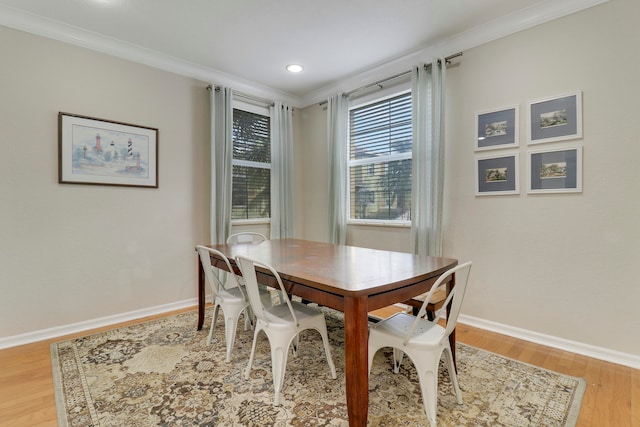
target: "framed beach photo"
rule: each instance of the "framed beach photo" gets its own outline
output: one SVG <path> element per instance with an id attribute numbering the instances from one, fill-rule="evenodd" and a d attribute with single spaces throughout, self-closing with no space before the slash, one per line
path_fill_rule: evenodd
<path id="1" fill-rule="evenodd" d="M 158 129 L 154 128 L 60 112 L 58 116 L 59 132 L 59 183 L 144 187 L 158 188 Z"/>
<path id="2" fill-rule="evenodd" d="M 527 193 L 557 193 L 578 192 L 582 192 L 582 147 L 576 145 L 575 147 L 561 148 L 546 150 L 528 151 L 528 169 L 527 174 L 528 188 Z"/>
<path id="3" fill-rule="evenodd" d="M 518 177 L 519 161 L 519 153 L 513 153 L 500 156 L 486 156 L 476 157 L 476 196 L 501 195 L 519 194 L 519 181 Z"/>
<path id="4" fill-rule="evenodd" d="M 519 106 L 516 105 L 494 110 L 477 113 L 475 123 L 475 151 L 494 149 L 518 147 L 519 143 L 519 127 L 518 123 L 519 113 Z"/>
<path id="5" fill-rule="evenodd" d="M 529 102 L 527 115 L 529 123 L 528 126 L 528 136 L 529 144 L 534 144 L 582 138 L 582 92 L 576 92 L 556 97 Z"/>

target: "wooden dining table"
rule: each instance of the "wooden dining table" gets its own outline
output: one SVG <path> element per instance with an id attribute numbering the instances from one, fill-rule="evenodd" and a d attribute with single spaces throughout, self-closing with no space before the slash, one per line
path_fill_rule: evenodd
<path id="1" fill-rule="evenodd" d="M 234 259 L 239 254 L 272 266 L 279 273 L 287 293 L 344 312 L 346 395 L 349 425 L 362 427 L 367 425 L 368 403 L 368 312 L 407 300 L 428 291 L 440 275 L 458 264 L 456 259 L 418 255 L 407 253 L 295 239 L 273 239 L 257 244 L 246 243 L 209 245 L 227 256 L 231 262 L 233 270 L 237 268 Z M 202 329 L 205 307 L 205 282 L 202 268 L 199 262 L 199 280 L 198 329 Z M 264 271 L 258 270 L 258 282 L 276 287 L 275 279 Z M 226 264 L 212 255 L 212 265 L 226 270 Z M 452 350 L 455 351 L 455 332 L 450 337 Z M 453 277 L 450 287 L 456 282 Z"/>

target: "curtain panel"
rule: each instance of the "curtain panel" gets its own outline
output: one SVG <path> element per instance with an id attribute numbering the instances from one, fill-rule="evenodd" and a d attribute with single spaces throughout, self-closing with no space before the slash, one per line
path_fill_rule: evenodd
<path id="1" fill-rule="evenodd" d="M 328 208 L 329 230 L 328 242 L 336 244 L 345 244 L 346 240 L 347 208 L 347 129 L 348 100 L 340 92 L 328 98 L 327 114 L 328 118 L 327 125 L 329 165 L 329 204 Z"/>
<path id="2" fill-rule="evenodd" d="M 412 178 L 412 208 L 411 251 L 416 254 L 438 256 L 442 256 L 442 215 L 444 168 L 444 99 L 443 92 L 446 66 L 444 60 L 438 60 L 429 65 L 420 64 L 412 69 L 413 136 L 412 147 L 413 155 Z"/>
<path id="3" fill-rule="evenodd" d="M 232 137 L 233 129 L 233 110 L 232 106 L 233 96 L 232 89 L 227 87 L 212 88 L 210 94 L 211 116 L 211 177 L 210 216 L 211 244 L 221 244 L 225 242 L 230 233 L 232 205 L 232 169 L 233 147 Z"/>
<path id="4" fill-rule="evenodd" d="M 272 132 L 271 191 L 271 223 L 270 238 L 286 238 L 293 237 L 293 124 L 293 108 L 276 101 L 271 108 L 273 121 Z"/>

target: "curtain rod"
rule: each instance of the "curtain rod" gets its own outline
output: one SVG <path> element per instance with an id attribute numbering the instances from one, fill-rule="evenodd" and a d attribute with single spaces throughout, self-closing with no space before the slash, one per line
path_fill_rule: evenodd
<path id="1" fill-rule="evenodd" d="M 357 92 L 376 86 L 381 86 L 382 84 L 400 77 L 410 74 L 411 70 L 406 71 L 381 80 L 358 88 L 350 91 L 343 94 L 343 97 L 347 97 Z M 446 64 L 450 64 L 450 60 L 463 55 L 463 52 L 459 52 L 446 57 L 445 56 L 444 60 Z M 318 104 L 323 105 L 327 103 L 327 101 L 323 101 Z M 440 63 L 440 60 L 437 61 Z"/>
<path id="2" fill-rule="evenodd" d="M 273 106 L 275 105 L 274 101 L 267 99 L 244 93 L 233 90 L 233 94 L 239 97 L 244 98 L 263 103 L 268 105 Z M 210 90 L 214 89 L 214 86 L 210 85 L 208 85 L 206 90 Z M 215 86 L 215 91 L 217 92 L 221 91 L 219 86 Z"/>
<path id="3" fill-rule="evenodd" d="M 410 74 L 411 70 L 403 72 L 373 83 L 363 86 L 351 91 L 344 93 L 343 96 L 347 97 L 356 92 L 376 86 L 381 86 L 382 84 L 400 77 Z M 445 57 L 444 60 L 447 65 L 450 64 L 450 60 L 457 57 L 464 55 L 462 52 L 458 52 L 458 53 Z M 438 64 L 442 61 L 438 60 Z M 430 66 L 428 63 L 426 66 Z"/>

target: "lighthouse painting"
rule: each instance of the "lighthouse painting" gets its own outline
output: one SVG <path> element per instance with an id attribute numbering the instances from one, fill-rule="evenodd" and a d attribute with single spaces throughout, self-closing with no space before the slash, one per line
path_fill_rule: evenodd
<path id="1" fill-rule="evenodd" d="M 59 141 L 60 157 L 59 182 L 68 183 L 158 187 L 157 155 L 158 129 L 63 113 L 59 113 Z"/>

